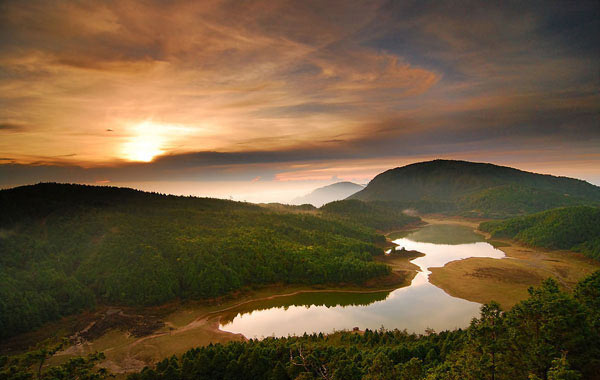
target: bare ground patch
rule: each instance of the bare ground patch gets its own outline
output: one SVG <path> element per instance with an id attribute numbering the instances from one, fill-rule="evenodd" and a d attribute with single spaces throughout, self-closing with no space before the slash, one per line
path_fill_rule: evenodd
<path id="1" fill-rule="evenodd" d="M 578 281 L 600 268 L 600 263 L 588 259 L 579 254 L 565 251 L 549 251 L 520 246 L 517 242 L 510 241 L 511 245 L 498 248 L 506 253 L 506 258 L 501 259 L 481 258 L 472 258 L 451 262 L 440 268 L 431 268 L 430 282 L 444 290 L 450 295 L 481 303 L 486 303 L 493 300 L 498 302 L 506 309 L 529 296 L 527 290 L 530 286 L 539 286 L 544 279 L 552 276 L 565 290 L 572 290 Z"/>
<path id="2" fill-rule="evenodd" d="M 537 274 L 527 270 L 515 268 L 485 267 L 477 267 L 473 272 L 467 273 L 467 276 L 473 276 L 471 277 L 492 279 L 503 282 L 520 284 L 531 285 L 539 284 L 544 279 Z"/>

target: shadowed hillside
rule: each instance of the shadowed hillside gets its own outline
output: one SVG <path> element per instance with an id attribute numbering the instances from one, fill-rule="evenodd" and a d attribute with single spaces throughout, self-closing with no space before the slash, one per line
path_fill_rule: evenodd
<path id="1" fill-rule="evenodd" d="M 446 160 L 433 160 L 409 165 L 389 170 L 376 176 L 365 189 L 348 197 L 365 201 L 395 201 L 403 203 L 407 207 L 413 207 L 422 212 L 446 212 L 472 216 L 501 217 L 531 213 L 557 207 L 581 204 L 600 204 L 600 188 L 581 180 L 533 173 L 491 164 Z"/>
<path id="2" fill-rule="evenodd" d="M 358 224 L 302 213 L 280 212 L 245 203 L 205 198 L 168 196 L 120 188 L 55 184 L 41 184 L 0 191 L 1 218 L 0 229 L 0 339 L 37 327 L 48 321 L 91 308 L 96 304 L 155 305 L 175 299 L 197 299 L 217 297 L 247 286 L 280 283 L 307 284 L 358 283 L 390 272 L 389 266 L 373 261 L 372 256 L 384 253 L 380 246 L 386 239 L 372 229 Z"/>
<path id="3" fill-rule="evenodd" d="M 364 202 L 357 200 L 342 200 L 332 202 L 325 205 L 320 208 L 325 216 L 331 216 L 351 222 L 356 223 L 374 228 L 380 231 L 388 232 L 403 228 L 409 225 L 421 224 L 421 219 L 418 217 L 406 215 L 403 208 L 399 205 L 393 202 L 382 202 L 378 201 L 372 202 Z"/>

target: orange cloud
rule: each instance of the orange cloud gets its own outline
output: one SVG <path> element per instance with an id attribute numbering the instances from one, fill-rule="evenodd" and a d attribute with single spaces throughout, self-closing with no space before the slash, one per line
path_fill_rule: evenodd
<path id="1" fill-rule="evenodd" d="M 149 160 L 156 155 L 208 150 L 239 151 L 259 142 L 253 149 L 285 149 L 323 140 L 331 140 L 341 133 L 358 133 L 379 109 L 386 109 L 394 99 L 382 100 L 388 90 L 406 96 L 423 93 L 438 81 L 438 74 L 409 64 L 400 57 L 360 45 L 347 39 L 376 18 L 378 3 L 352 4 L 330 2 L 309 4 L 262 1 L 230 4 L 217 1 L 191 3 L 186 1 L 153 4 L 127 0 L 113 3 L 51 3 L 39 1 L 6 4 L 0 22 L 14 35 L 14 43 L 5 43 L 0 49 L 0 68 L 9 74 L 0 79 L 0 101 L 7 105 L 0 110 L 0 124 L 10 119 L 31 127 L 21 133 L 1 129 L 0 154 L 17 158 L 21 162 L 44 161 L 69 151 L 75 153 L 70 162 L 96 164 L 132 159 Z M 144 135 L 137 126 L 148 120 L 159 126 L 179 125 L 187 132 L 158 139 L 153 130 Z M 319 104 L 320 112 L 308 110 L 307 104 Z"/>
<path id="2" fill-rule="evenodd" d="M 251 172 L 242 179 L 247 183 L 258 176 L 284 181 L 312 179 L 352 178 L 365 179 L 388 165 L 345 172 L 345 165 L 314 166 L 314 161 L 399 156 L 461 154 L 514 151 L 561 145 L 565 141 L 578 143 L 574 150 L 600 147 L 597 42 L 587 31 L 593 23 L 568 22 L 569 28 L 549 20 L 573 15 L 550 5 L 541 12 L 536 5 L 486 2 L 468 11 L 444 2 L 330 1 L 162 1 L 52 2 L 34 0 L 25 2 L 4 2 L 0 7 L 0 45 L 0 155 L 3 162 L 44 165 L 129 168 L 134 162 L 150 162 L 147 167 L 158 168 L 171 158 L 185 167 L 188 153 L 197 152 L 199 165 L 207 165 L 201 158 L 230 152 L 239 172 L 246 153 L 256 153 L 258 163 L 294 162 L 267 174 Z"/>

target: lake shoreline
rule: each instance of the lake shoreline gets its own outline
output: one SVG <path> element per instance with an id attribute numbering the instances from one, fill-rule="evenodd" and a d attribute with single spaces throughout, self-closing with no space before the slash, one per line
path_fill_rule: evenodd
<path id="1" fill-rule="evenodd" d="M 430 268 L 431 273 L 429 277 L 430 282 L 452 296 L 483 304 L 493 301 L 498 302 L 504 309 L 508 309 L 529 296 L 528 288 L 532 286 L 539 286 L 545 278 L 554 277 L 564 289 L 571 290 L 580 279 L 585 277 L 594 271 L 600 269 L 600 263 L 594 261 L 579 253 L 561 250 L 552 250 L 534 247 L 528 247 L 517 241 L 509 239 L 492 239 L 489 233 L 478 230 L 479 223 L 485 220 L 479 220 L 456 217 L 449 220 L 439 219 L 435 216 L 426 216 L 422 218 L 431 224 L 456 223 L 471 227 L 477 233 L 485 237 L 486 241 L 505 253 L 505 257 L 500 259 L 482 258 L 473 257 L 449 262 L 443 266 Z"/>
<path id="2" fill-rule="evenodd" d="M 386 276 L 370 280 L 361 285 L 349 284 L 330 284 L 313 286 L 273 284 L 240 291 L 225 297 L 199 301 L 191 300 L 177 301 L 153 307 L 138 308 L 115 305 L 101 305 L 94 311 L 64 318 L 60 321 L 51 323 L 52 329 L 47 325 L 35 331 L 13 338 L 15 342 L 22 339 L 23 347 L 10 350 L 10 342 L 4 342 L 3 351 L 13 354 L 27 350 L 31 344 L 25 343 L 48 339 L 57 340 L 60 336 L 76 336 L 97 322 L 106 319 L 108 315 L 134 315 L 146 318 L 158 318 L 165 322 L 163 326 L 142 336 L 135 336 L 128 331 L 128 326 L 122 326 L 117 323 L 100 332 L 90 340 L 82 339 L 77 343 L 58 353 L 48 361 L 46 365 L 55 365 L 65 362 L 68 358 L 104 350 L 107 359 L 101 364 L 115 373 L 124 373 L 141 370 L 145 366 L 172 354 L 180 354 L 196 346 L 240 340 L 248 340 L 244 335 L 220 330 L 220 319 L 227 312 L 251 303 L 287 297 L 307 293 L 343 293 L 364 294 L 387 293 L 409 285 L 417 273 L 418 267 L 408 262 L 418 256 L 413 254 L 405 257 L 396 256 L 375 256 L 374 260 L 390 265 L 392 273 Z M 139 353 L 147 350 L 155 351 L 158 344 L 153 341 L 179 340 L 183 341 L 178 343 L 177 347 L 149 360 L 137 360 Z M 50 330 L 58 331 L 50 336 L 39 336 Z M 193 341 L 186 345 L 187 335 L 194 336 Z M 82 326 L 76 331 L 69 331 L 72 326 Z M 183 320 L 176 314 L 189 314 Z"/>
<path id="3" fill-rule="evenodd" d="M 374 256 L 375 261 L 386 263 L 392 268 L 392 274 L 397 273 L 385 281 L 381 278 L 375 279 L 371 284 L 315 285 L 317 286 L 275 284 L 253 288 L 248 288 L 225 297 L 206 301 L 178 301 L 157 307 L 140 309 L 120 308 L 128 312 L 140 312 L 150 314 L 159 314 L 164 322 L 164 326 L 148 335 L 136 338 L 127 332 L 118 329 L 109 331 L 104 335 L 82 345 L 78 346 L 76 350 L 66 351 L 50 360 L 48 364 L 55 364 L 74 356 L 96 351 L 104 351 L 107 358 L 102 365 L 108 368 L 114 373 L 125 373 L 138 370 L 168 356 L 181 354 L 191 348 L 216 343 L 222 343 L 249 339 L 242 334 L 221 330 L 221 324 L 223 316 L 254 302 L 267 301 L 309 293 L 342 293 L 371 294 L 383 292 L 390 292 L 410 285 L 418 272 L 419 266 L 409 262 L 419 256 L 411 255 L 404 257 L 398 255 Z M 490 260 L 498 262 L 507 260 L 482 258 L 469 258 L 450 262 L 439 268 L 431 268 L 430 283 L 450 296 L 481 303 L 471 295 L 458 292 L 453 288 L 453 282 L 460 283 L 460 277 L 464 273 L 448 270 L 456 267 L 456 263 L 473 262 L 479 265 Z M 479 223 L 473 220 L 447 219 L 439 219 L 432 216 L 423 216 L 424 225 L 414 227 L 409 230 L 418 230 L 427 225 L 442 224 L 457 224 L 467 226 L 475 230 Z M 448 281 L 439 281 L 440 273 L 448 272 Z M 510 255 L 502 248 L 508 259 Z M 475 231 L 481 235 L 486 236 L 479 231 Z M 105 312 L 108 306 L 103 306 Z"/>

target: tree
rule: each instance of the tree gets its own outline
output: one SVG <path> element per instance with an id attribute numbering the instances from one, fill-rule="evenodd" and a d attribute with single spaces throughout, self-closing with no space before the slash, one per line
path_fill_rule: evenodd
<path id="1" fill-rule="evenodd" d="M 474 345 L 475 352 L 479 355 L 479 360 L 478 367 L 489 374 L 490 380 L 496 380 L 497 360 L 497 356 L 505 349 L 504 322 L 504 316 L 499 304 L 493 301 L 481 307 L 481 315 L 479 319 L 475 318 L 471 323 L 469 330 L 470 343 Z"/>
<path id="2" fill-rule="evenodd" d="M 563 353 L 561 357 L 553 360 L 552 365 L 548 372 L 548 380 L 579 380 L 583 377 L 579 371 L 569 369 L 569 364 L 566 358 L 566 353 Z"/>

